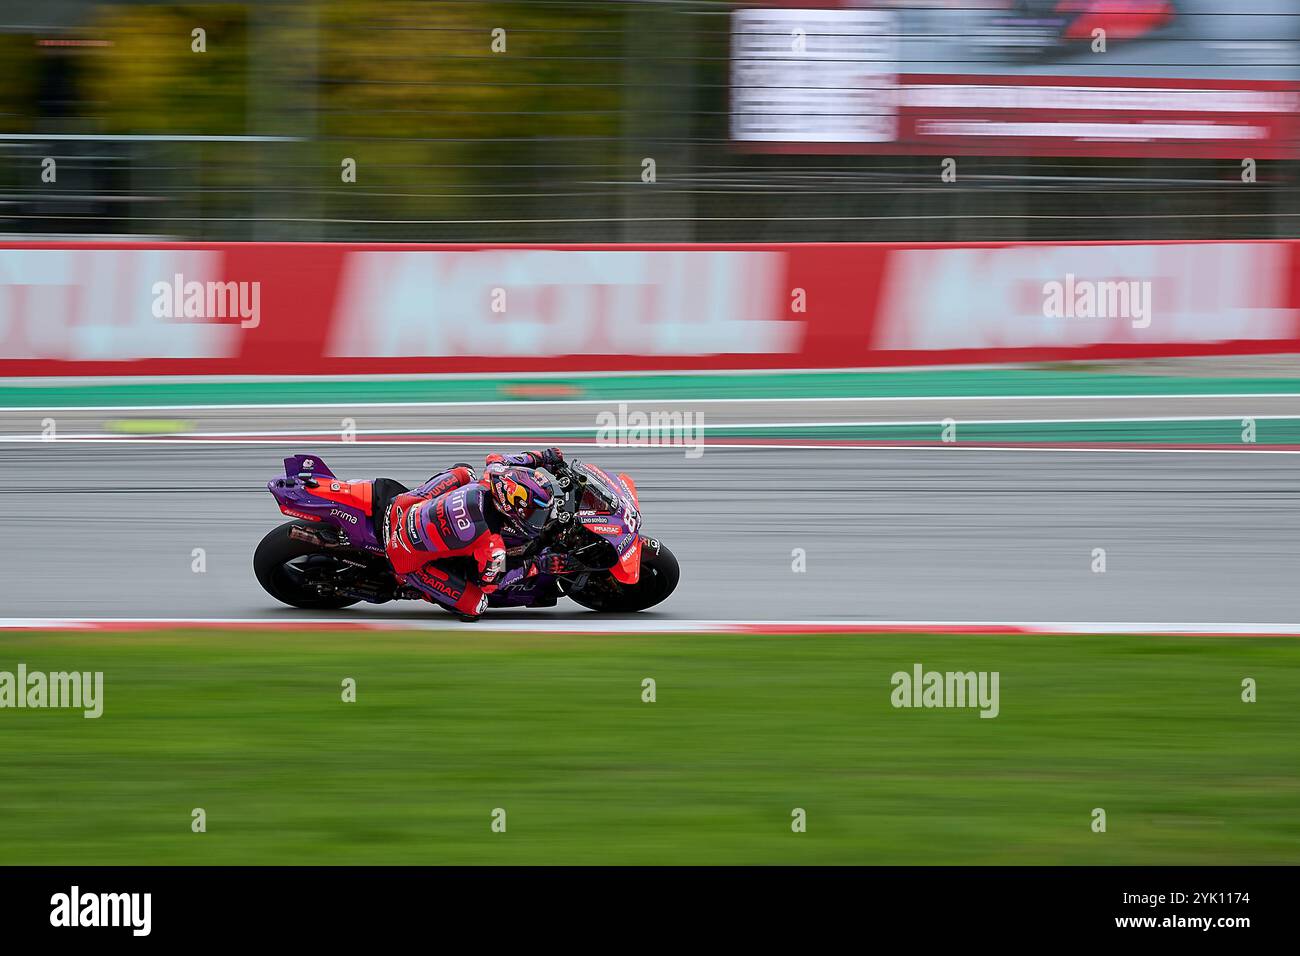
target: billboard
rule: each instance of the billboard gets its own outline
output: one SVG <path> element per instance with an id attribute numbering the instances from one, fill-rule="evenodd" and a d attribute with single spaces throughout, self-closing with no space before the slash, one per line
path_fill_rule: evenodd
<path id="1" fill-rule="evenodd" d="M 1280 159 L 1300 156 L 1300 19 L 1291 0 L 1022 0 L 959 0 L 943 5 L 908 0 L 806 4 L 777 0 L 732 11 L 730 137 L 740 147 L 761 151 L 893 153 L 957 155 L 1070 155 Z"/>
<path id="2" fill-rule="evenodd" d="M 0 376 L 512 374 L 618 371 L 824 369 L 886 366 L 1053 361 L 1200 354 L 1300 352 L 1300 240 L 1141 243 L 482 245 L 278 244 L 0 244 Z"/>

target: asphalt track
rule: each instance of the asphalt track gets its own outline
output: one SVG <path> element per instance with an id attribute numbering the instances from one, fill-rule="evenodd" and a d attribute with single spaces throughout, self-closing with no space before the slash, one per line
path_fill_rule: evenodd
<path id="1" fill-rule="evenodd" d="M 954 448 L 708 448 L 700 459 L 687 459 L 680 448 L 582 448 L 573 453 L 632 475 L 639 485 L 646 530 L 671 546 L 683 565 L 678 593 L 642 621 L 984 621 L 1281 623 L 1300 621 L 1300 454 Z M 313 617 L 278 605 L 260 590 L 250 571 L 251 553 L 263 533 L 283 519 L 263 487 L 291 451 L 317 451 L 342 478 L 388 475 L 414 483 L 447 461 L 482 461 L 483 447 L 368 445 L 11 442 L 0 444 L 0 618 L 256 618 L 278 623 Z M 434 609 L 406 602 L 380 607 L 361 605 L 329 617 L 451 620 Z M 590 613 L 563 601 L 554 611 L 497 612 L 497 618 L 591 620 Z M 806 553 L 806 572 L 792 570 L 794 548 Z M 1096 548 L 1105 549 L 1106 572 L 1092 571 Z M 205 553 L 206 571 L 191 569 L 198 547 Z"/>
<path id="2" fill-rule="evenodd" d="M 0 437 L 27 439 L 39 436 L 47 419 L 52 419 L 59 437 L 100 437 L 138 432 L 156 424 L 196 437 L 339 437 L 346 426 L 358 435 L 490 437 L 580 433 L 595 437 L 603 414 L 621 425 L 637 412 L 666 421 L 702 422 L 707 432 L 762 427 L 803 430 L 812 437 L 823 427 L 851 424 L 922 423 L 936 426 L 947 418 L 962 423 L 989 422 L 1150 421 L 1195 418 L 1239 419 L 1300 416 L 1300 394 L 1189 394 L 1185 395 L 1101 396 L 1094 395 L 834 398 L 822 400 L 726 400 L 496 402 L 450 403 L 205 406 L 154 408 L 0 408 Z"/>

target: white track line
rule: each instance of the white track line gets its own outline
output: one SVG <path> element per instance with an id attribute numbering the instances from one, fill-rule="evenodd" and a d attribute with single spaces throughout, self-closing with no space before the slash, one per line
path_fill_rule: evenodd
<path id="1" fill-rule="evenodd" d="M 577 440 L 564 440 L 565 447 L 613 449 L 654 449 L 680 452 L 700 447 L 712 450 L 769 450 L 946 451 L 1054 452 L 1061 453 L 1112 453 L 1290 455 L 1300 454 L 1300 448 L 1238 447 L 1171 448 L 1148 446 L 1125 448 L 1111 446 L 1083 447 L 1062 445 L 1016 446 L 957 442 L 931 445 L 764 443 L 745 444 L 722 441 L 711 443 L 607 443 Z M 77 436 L 46 439 L 36 436 L 0 436 L 0 443 L 41 445 L 74 444 L 114 445 L 119 444 L 184 445 L 206 446 L 259 445 L 283 446 L 290 443 L 284 439 L 255 438 L 205 439 L 87 436 Z M 348 441 L 340 439 L 311 439 L 312 446 L 412 446 L 501 448 L 501 442 L 432 439 L 428 440 L 380 440 Z"/>
<path id="2" fill-rule="evenodd" d="M 354 429 L 353 433 L 359 435 L 422 435 L 446 437 L 483 434 L 551 434 L 563 432 L 598 433 L 602 431 L 633 432 L 654 428 L 661 430 L 724 431 L 739 429 L 760 429 L 767 430 L 805 428 L 810 429 L 903 427 L 942 427 L 947 420 L 874 420 L 870 421 L 788 422 L 729 422 L 709 424 L 702 422 L 688 426 L 623 425 L 611 426 L 565 423 L 542 426 L 486 426 L 466 425 L 453 428 L 392 428 Z M 953 419 L 954 424 L 965 426 L 981 425 L 1138 424 L 1172 422 L 1235 422 L 1242 419 L 1241 415 L 1174 416 L 1014 419 Z M 218 431 L 183 431 L 174 433 L 196 438 L 298 438 L 337 435 L 341 430 L 336 427 L 328 430 L 296 429 Z M 1296 414 L 1274 414 L 1244 416 L 1256 421 L 1300 421 L 1299 409 Z M 98 437 L 98 433 L 73 434 L 75 438 Z M 16 439 L 22 436 L 0 436 L 0 439 Z"/>

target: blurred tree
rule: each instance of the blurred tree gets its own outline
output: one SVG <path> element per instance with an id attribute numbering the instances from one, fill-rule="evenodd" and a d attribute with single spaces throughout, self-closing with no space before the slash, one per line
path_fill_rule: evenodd
<path id="1" fill-rule="evenodd" d="M 27 34 L 0 34 L 0 131 L 13 133 L 29 131 L 35 114 L 39 81 L 39 53 L 33 37 Z"/>
<path id="2" fill-rule="evenodd" d="M 96 51 L 87 64 L 84 97 L 106 132 L 160 134 L 236 134 L 244 131 L 248 81 L 246 8 L 238 5 L 193 5 L 102 6 L 95 11 L 94 34 L 110 40 L 112 45 Z M 192 30 L 205 30 L 206 53 L 192 52 Z"/>
<path id="3" fill-rule="evenodd" d="M 352 142 L 361 172 L 358 189 L 336 194 L 345 218 L 474 219 L 554 215 L 569 205 L 547 194 L 576 186 L 595 167 L 603 176 L 615 157 L 620 126 L 621 12 L 608 4 L 442 3 L 395 2 L 365 11 L 344 0 L 324 0 L 321 17 L 319 135 L 323 140 Z M 430 234 L 426 226 L 406 234 L 410 239 Z M 338 148 L 329 157 L 337 180 Z"/>

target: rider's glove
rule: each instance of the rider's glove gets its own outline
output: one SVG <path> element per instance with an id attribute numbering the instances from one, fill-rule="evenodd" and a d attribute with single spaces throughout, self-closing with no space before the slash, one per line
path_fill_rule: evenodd
<path id="1" fill-rule="evenodd" d="M 498 453 L 492 453 L 486 456 L 485 462 L 488 467 L 499 464 L 506 466 L 519 465 L 527 467 L 554 467 L 564 462 L 563 454 L 560 449 L 552 447 L 539 451 L 526 451 L 515 455 L 505 456 Z"/>
<path id="2" fill-rule="evenodd" d="M 529 577 L 540 572 L 554 576 L 559 576 L 578 573 L 585 570 L 585 566 L 575 558 L 568 554 L 547 548 L 530 560 L 529 569 Z"/>
<path id="3" fill-rule="evenodd" d="M 480 580 L 483 585 L 491 585 L 496 583 L 505 571 L 506 565 L 506 555 L 503 548 L 494 546 L 489 552 L 483 569 L 480 575 Z"/>

